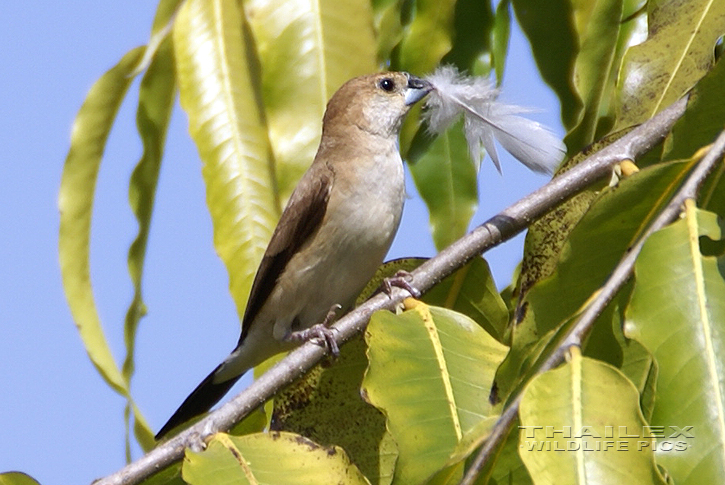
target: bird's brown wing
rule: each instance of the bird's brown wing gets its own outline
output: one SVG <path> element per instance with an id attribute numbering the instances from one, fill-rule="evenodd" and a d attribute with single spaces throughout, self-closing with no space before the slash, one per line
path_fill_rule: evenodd
<path id="1" fill-rule="evenodd" d="M 310 179 L 308 183 L 300 183 L 292 195 L 288 204 L 282 214 L 258 269 L 251 290 L 242 324 L 242 331 L 239 341 L 239 345 L 245 339 L 251 325 L 269 296 L 279 277 L 292 257 L 305 243 L 320 225 L 326 212 L 333 180 L 332 174 L 326 166 L 320 165 L 316 171 L 314 166 L 305 176 Z"/>

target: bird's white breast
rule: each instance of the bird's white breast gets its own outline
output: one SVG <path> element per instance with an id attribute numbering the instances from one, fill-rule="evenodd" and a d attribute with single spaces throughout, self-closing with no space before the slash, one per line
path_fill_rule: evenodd
<path id="1" fill-rule="evenodd" d="M 353 173 L 348 172 L 344 178 L 335 176 L 326 214 L 320 228 L 297 256 L 293 257 L 284 271 L 285 275 L 296 275 L 295 278 L 281 278 L 280 306 L 286 307 L 286 316 L 275 323 L 274 335 L 277 339 L 298 328 L 290 328 L 293 320 L 297 320 L 301 329 L 321 322 L 332 306 L 336 304 L 349 307 L 382 262 L 396 233 L 402 213 L 405 194 L 403 166 L 396 146 L 392 143 L 389 149 L 359 161 L 348 167 Z"/>

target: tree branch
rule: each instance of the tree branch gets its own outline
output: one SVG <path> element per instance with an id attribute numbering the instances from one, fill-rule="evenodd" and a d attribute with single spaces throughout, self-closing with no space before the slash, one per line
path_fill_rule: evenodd
<path id="1" fill-rule="evenodd" d="M 681 99 L 609 146 L 590 156 L 579 164 L 492 218 L 413 271 L 411 284 L 423 293 L 474 257 L 523 231 L 536 219 L 596 181 L 609 174 L 612 166 L 622 160 L 638 158 L 664 138 L 685 109 L 687 99 Z M 280 390 L 303 375 L 324 357 L 326 350 L 314 343 L 307 342 L 289 353 L 286 357 L 230 401 L 194 425 L 117 472 L 93 483 L 99 485 L 135 484 L 177 461 L 181 460 L 187 447 L 199 447 L 204 439 L 216 432 L 226 431 Z M 338 344 L 342 344 L 363 331 L 373 312 L 383 309 L 392 309 L 408 295 L 405 290 L 394 288 L 390 297 L 385 294 L 378 294 L 342 318 L 333 326 Z"/>
<path id="2" fill-rule="evenodd" d="M 663 228 L 675 220 L 681 212 L 685 200 L 695 198 L 702 184 L 725 153 L 725 132 L 723 130 L 705 157 L 701 160 L 680 189 L 641 237 L 622 258 L 607 281 L 597 295 L 585 309 L 577 321 L 564 337 L 562 341 L 536 372 L 537 375 L 553 369 L 563 362 L 566 354 L 572 346 L 580 347 L 591 331 L 597 318 L 616 295 L 632 274 L 636 260 L 644 244 L 651 234 Z M 523 392 L 519 391 L 504 411 L 478 454 L 460 484 L 465 485 L 473 484 L 486 463 L 495 455 L 497 448 L 503 444 L 516 418 Z"/>

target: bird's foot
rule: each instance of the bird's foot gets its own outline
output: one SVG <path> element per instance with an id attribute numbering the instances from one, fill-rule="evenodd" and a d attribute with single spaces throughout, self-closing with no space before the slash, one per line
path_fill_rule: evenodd
<path id="1" fill-rule="evenodd" d="M 291 341 L 303 341 L 314 340 L 320 345 L 326 347 L 335 358 L 339 357 L 339 347 L 334 337 L 333 330 L 329 326 L 336 318 L 336 313 L 342 308 L 340 304 L 336 304 L 331 307 L 322 323 L 317 324 L 307 329 L 296 331 L 289 334 L 285 339 Z"/>
<path id="2" fill-rule="evenodd" d="M 393 287 L 401 288 L 409 292 L 412 297 L 417 298 L 421 297 L 421 292 L 412 286 L 409 281 L 412 277 L 410 272 L 403 270 L 398 270 L 394 276 L 383 280 L 383 291 L 389 296 L 391 296 Z"/>

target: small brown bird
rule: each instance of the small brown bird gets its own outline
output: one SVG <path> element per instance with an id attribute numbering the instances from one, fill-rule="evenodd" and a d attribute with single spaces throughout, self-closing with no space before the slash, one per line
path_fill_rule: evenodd
<path id="1" fill-rule="evenodd" d="M 245 372 L 273 355 L 292 348 L 297 340 L 325 334 L 320 325 L 331 310 L 339 306 L 347 310 L 382 262 L 392 242 L 401 218 L 405 194 L 403 165 L 398 149 L 398 135 L 403 120 L 410 107 L 433 89 L 430 83 L 403 72 L 387 72 L 352 79 L 343 85 L 329 101 L 323 120 L 322 138 L 315 159 L 298 184 L 281 216 L 255 277 L 243 319 L 240 339 L 234 351 L 197 386 L 157 434 L 157 439 L 191 418 L 207 411 L 220 400 Z"/>

